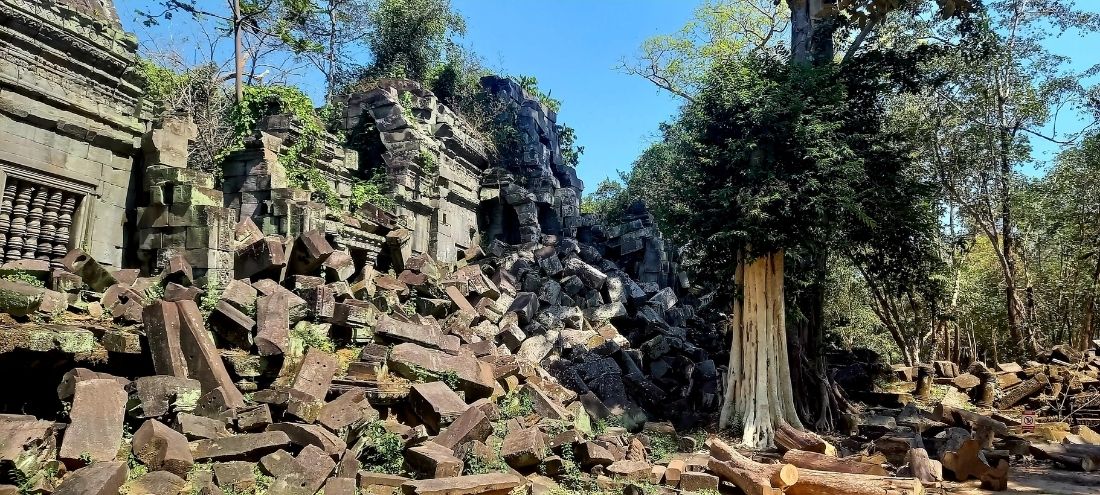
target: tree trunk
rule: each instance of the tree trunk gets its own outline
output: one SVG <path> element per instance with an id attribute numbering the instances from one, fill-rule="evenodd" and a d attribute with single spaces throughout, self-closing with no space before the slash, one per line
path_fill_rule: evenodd
<path id="1" fill-rule="evenodd" d="M 735 299 L 731 324 L 732 338 L 728 376 L 728 387 L 720 418 L 720 428 L 727 428 L 734 422 L 740 422 L 742 429 L 742 441 L 752 448 L 763 448 L 772 446 L 777 423 L 782 420 L 796 428 L 802 428 L 795 406 L 788 359 L 783 286 L 784 261 L 782 250 L 755 258 L 749 262 L 741 261 L 735 272 L 735 282 L 741 288 L 742 298 Z"/>
<path id="2" fill-rule="evenodd" d="M 232 4 L 233 14 L 234 51 L 235 73 L 235 96 L 236 102 L 239 106 L 243 101 L 243 76 L 244 68 L 243 39 L 243 20 L 241 15 L 240 0 L 230 0 Z"/>

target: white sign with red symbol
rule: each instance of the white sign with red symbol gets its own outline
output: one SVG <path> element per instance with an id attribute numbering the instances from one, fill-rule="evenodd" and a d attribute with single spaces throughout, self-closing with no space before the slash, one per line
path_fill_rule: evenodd
<path id="1" fill-rule="evenodd" d="M 1036 424 L 1036 412 L 1032 410 L 1024 410 L 1021 423 L 1022 430 L 1025 432 L 1030 432 L 1034 431 Z"/>

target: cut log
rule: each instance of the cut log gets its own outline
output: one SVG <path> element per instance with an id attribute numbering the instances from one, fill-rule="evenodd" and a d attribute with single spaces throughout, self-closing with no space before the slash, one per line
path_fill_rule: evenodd
<path id="1" fill-rule="evenodd" d="M 912 478 L 895 478 L 879 476 L 828 472 L 796 468 L 789 464 L 764 464 L 753 461 L 742 455 L 720 440 L 713 438 L 706 442 L 711 454 L 708 469 L 723 479 L 737 486 L 748 495 L 776 495 L 782 493 L 797 495 L 923 495 L 924 488 L 920 481 Z M 781 483 L 789 484 L 785 491 L 779 488 Z"/>
<path id="2" fill-rule="evenodd" d="M 997 379 L 998 385 L 1002 390 L 1008 389 L 1022 382 L 1022 381 L 1017 374 L 1013 372 L 1014 373 L 1002 373 L 997 375 Z"/>
<path id="3" fill-rule="evenodd" d="M 1010 362 L 1006 363 L 999 363 L 994 366 L 999 371 L 1004 372 L 1017 373 L 1023 371 L 1023 367 L 1015 362 Z"/>
<path id="4" fill-rule="evenodd" d="M 997 403 L 997 409 L 1007 409 L 1012 407 L 1027 398 L 1037 393 L 1047 385 L 1048 381 L 1047 377 L 1044 373 L 1039 373 L 1032 378 L 1018 385 L 1007 391 L 1003 397 Z"/>
<path id="5" fill-rule="evenodd" d="M 923 495 L 925 492 L 923 484 L 918 480 L 913 478 L 901 478 L 826 472 L 810 470 L 800 470 L 799 482 L 788 488 L 784 493 L 788 495 Z"/>
<path id="6" fill-rule="evenodd" d="M 917 375 L 917 382 L 914 395 L 918 398 L 926 400 L 931 396 L 931 386 L 935 369 L 932 366 L 923 364 L 918 366 Z"/>
<path id="7" fill-rule="evenodd" d="M 1052 444 L 1040 444 L 1036 443 L 1031 445 L 1029 450 L 1036 458 L 1050 460 L 1067 469 L 1089 472 L 1096 470 L 1097 463 L 1089 456 L 1069 453 L 1066 449 L 1061 446 Z"/>
<path id="8" fill-rule="evenodd" d="M 1031 452 L 1038 457 L 1042 456 L 1037 452 L 1041 452 L 1047 455 L 1057 454 L 1090 459 L 1095 466 L 1100 467 L 1100 446 L 1088 445 L 1067 445 L 1049 444 L 1033 443 L 1031 446 Z M 1035 449 L 1042 449 L 1038 451 Z"/>
<path id="9" fill-rule="evenodd" d="M 853 460 L 833 457 L 818 453 L 799 450 L 789 450 L 783 456 L 783 461 L 801 468 L 823 471 L 846 473 L 884 476 L 888 474 L 884 468 L 879 465 L 860 462 Z"/>
<path id="10" fill-rule="evenodd" d="M 836 451 L 833 446 L 814 433 L 797 429 L 784 422 L 779 422 L 776 427 L 774 440 L 776 445 L 782 450 L 799 450 L 829 455 L 835 455 Z"/>
<path id="11" fill-rule="evenodd" d="M 985 415 L 953 407 L 941 403 L 936 406 L 933 415 L 939 417 L 941 421 L 951 426 L 954 426 L 977 429 L 980 427 L 987 427 L 995 433 L 999 435 L 1005 435 L 1009 433 L 1008 427 L 1002 422 L 996 420 Z"/>
<path id="12" fill-rule="evenodd" d="M 942 465 L 939 461 L 930 459 L 925 448 L 915 448 L 910 450 L 908 457 L 908 462 L 912 475 L 917 479 L 924 483 L 930 483 L 943 481 Z"/>

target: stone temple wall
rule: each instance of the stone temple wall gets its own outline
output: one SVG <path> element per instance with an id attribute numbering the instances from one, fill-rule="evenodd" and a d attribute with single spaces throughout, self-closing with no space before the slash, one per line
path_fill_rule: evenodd
<path id="1" fill-rule="evenodd" d="M 132 172 L 144 127 L 141 119 L 142 99 L 134 71 L 137 43 L 134 37 L 122 31 L 110 3 L 97 0 L 1 0 L 0 5 L 0 192 L 0 250 L 5 260 L 33 257 L 57 262 L 70 248 L 83 247 L 95 258 L 108 265 L 121 266 L 126 239 L 127 208 L 132 206 L 140 185 L 134 187 Z"/>
<path id="2" fill-rule="evenodd" d="M 384 174 L 397 205 L 395 213 L 410 233 L 411 252 L 430 255 L 437 260 L 454 261 L 464 252 L 479 245 L 477 214 L 480 175 L 489 160 L 485 147 L 460 117 L 417 83 L 405 80 L 382 80 L 372 90 L 351 95 L 348 100 L 346 125 L 352 141 L 360 148 L 361 170 L 364 174 Z"/>

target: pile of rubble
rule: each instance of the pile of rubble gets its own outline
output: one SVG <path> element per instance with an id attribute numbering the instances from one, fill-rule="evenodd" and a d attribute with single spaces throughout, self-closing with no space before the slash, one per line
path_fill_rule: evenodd
<path id="1" fill-rule="evenodd" d="M 704 349 L 693 345 L 685 326 L 703 324 L 670 288 L 638 283 L 605 256 L 610 250 L 551 235 L 519 247 L 494 240 L 486 254 L 475 248 L 456 263 L 442 263 L 422 255 L 392 257 L 393 270 L 383 274 L 334 247 L 322 230 L 308 231 L 295 238 L 265 235 L 247 218 L 234 230 L 234 279 L 223 287 L 197 287 L 192 268 L 181 255 L 165 260 L 161 274 L 142 278 L 136 270 L 109 270 L 78 249 L 71 251 L 55 269 L 46 260 L 20 260 L 0 266 L 0 308 L 7 320 L 0 332 L 0 360 L 27 364 L 28 384 L 11 386 L 4 409 L 35 413 L 0 415 L 1 492 L 74 494 L 143 493 L 356 493 L 506 493 L 518 486 L 616 488 L 627 482 L 664 482 L 688 490 L 718 487 L 718 477 L 703 473 L 706 457 L 670 456 L 681 443 L 690 452 L 700 441 L 678 436 L 672 424 L 650 422 L 651 415 L 697 410 L 702 418 L 717 394 L 718 370 Z M 52 378 L 56 401 L 43 401 L 43 384 Z M 656 460 L 669 464 L 657 477 Z"/>

